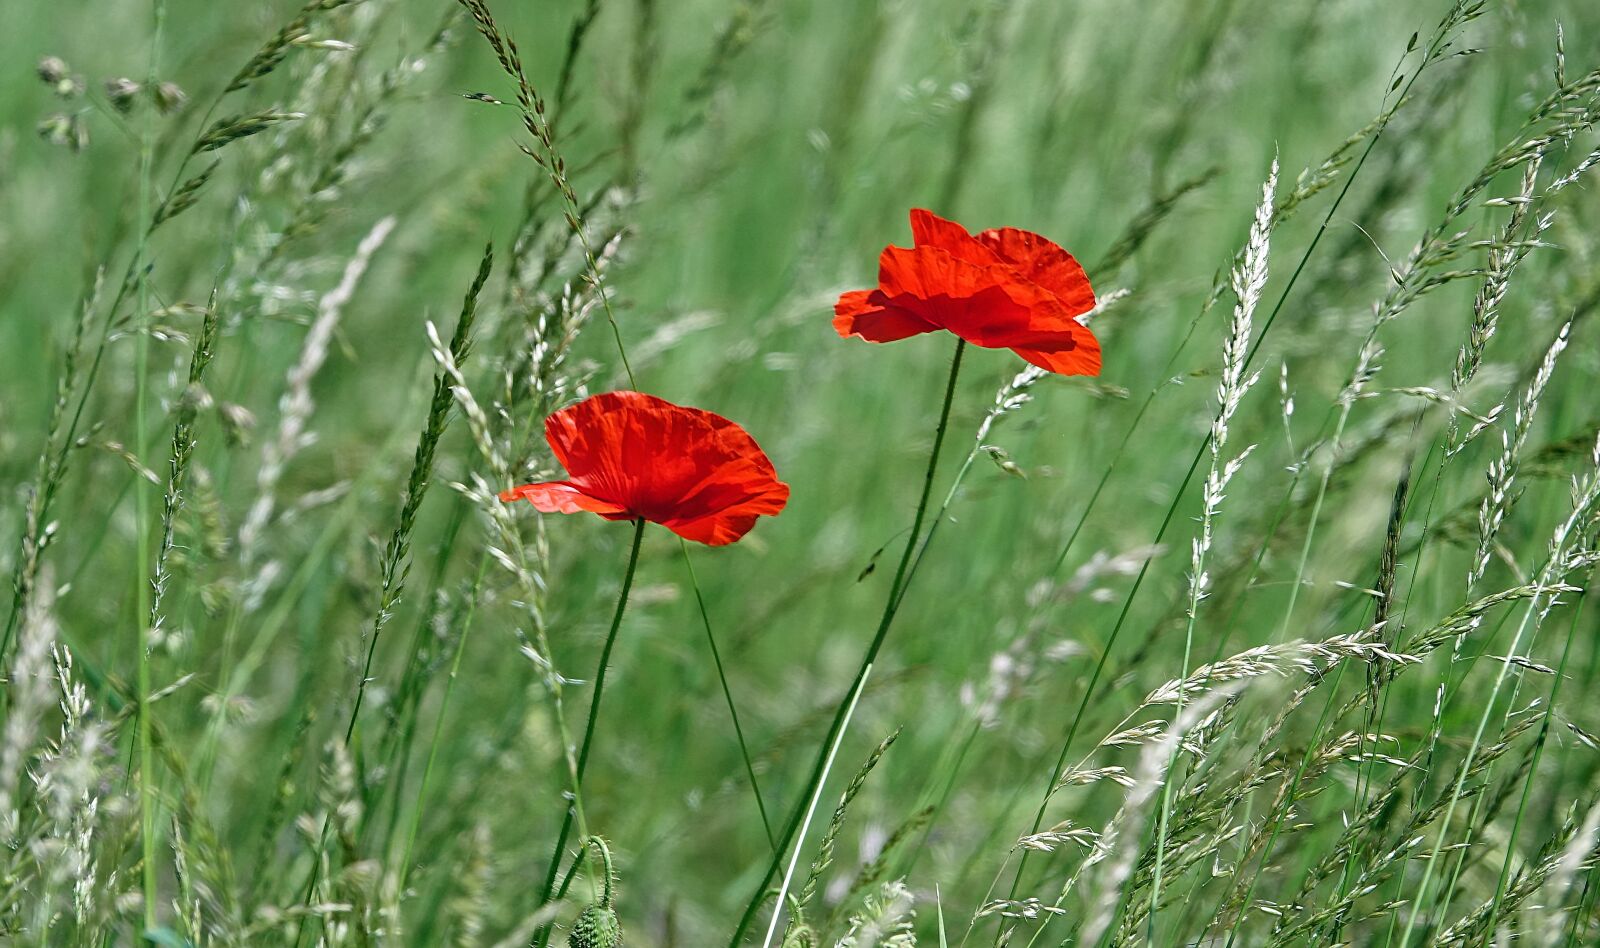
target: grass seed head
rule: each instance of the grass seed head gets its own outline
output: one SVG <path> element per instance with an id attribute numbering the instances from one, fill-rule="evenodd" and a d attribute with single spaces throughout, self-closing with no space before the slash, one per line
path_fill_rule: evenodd
<path id="1" fill-rule="evenodd" d="M 142 90 L 142 85 L 126 77 L 117 77 L 106 80 L 104 84 L 104 90 L 108 100 L 117 111 L 122 114 L 128 114 L 131 110 L 137 97 Z"/>
<path id="2" fill-rule="evenodd" d="M 68 65 L 60 58 L 55 56 L 46 56 L 40 59 L 36 68 L 37 74 L 42 82 L 53 86 L 69 75 Z"/>
<path id="3" fill-rule="evenodd" d="M 165 81 L 155 84 L 149 91 L 159 112 L 163 114 L 170 114 L 182 108 L 188 102 L 188 95 L 177 83 L 169 81 Z"/>

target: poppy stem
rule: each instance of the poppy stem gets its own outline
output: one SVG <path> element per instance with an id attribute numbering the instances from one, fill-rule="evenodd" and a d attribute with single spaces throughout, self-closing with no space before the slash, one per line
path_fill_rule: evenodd
<path id="1" fill-rule="evenodd" d="M 729 944 L 729 948 L 737 948 L 768 893 L 768 887 L 808 810 L 808 802 L 819 790 L 825 776 L 832 749 L 839 740 L 867 675 L 876 660 L 903 599 L 901 595 L 911 560 L 917 547 L 935 479 L 940 452 L 946 434 L 966 342 L 958 339 L 952 359 L 939 420 L 909 538 L 896 571 L 877 630 L 862 660 L 859 670 L 840 704 L 820 748 L 810 776 L 764 875 L 760 879 Z"/>
<path id="2" fill-rule="evenodd" d="M 571 764 L 571 791 L 573 795 L 573 805 L 568 807 L 548 869 L 541 898 L 541 905 L 550 902 L 560 868 L 562 854 L 569 838 L 575 818 L 581 811 L 581 787 L 595 732 L 610 657 L 616 641 L 636 571 L 645 524 L 645 519 L 634 519 L 635 528 L 630 552 L 615 610 L 594 677 L 594 686 L 585 730 L 575 765 Z M 541 944 L 548 938 L 548 926 L 540 938 Z"/>

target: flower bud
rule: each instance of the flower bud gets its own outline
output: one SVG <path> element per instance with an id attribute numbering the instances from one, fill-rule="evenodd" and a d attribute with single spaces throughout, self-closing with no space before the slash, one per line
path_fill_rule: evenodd
<path id="1" fill-rule="evenodd" d="M 620 923 L 613 909 L 597 903 L 587 906 L 576 920 L 569 934 L 568 943 L 569 948 L 621 948 L 623 943 Z"/>
<path id="2" fill-rule="evenodd" d="M 621 948 L 623 943 L 620 922 L 613 908 L 616 883 L 616 874 L 609 847 L 600 836 L 590 836 L 585 842 L 586 846 L 594 849 L 600 861 L 602 888 L 598 900 L 585 908 L 575 921 L 568 937 L 568 948 Z"/>

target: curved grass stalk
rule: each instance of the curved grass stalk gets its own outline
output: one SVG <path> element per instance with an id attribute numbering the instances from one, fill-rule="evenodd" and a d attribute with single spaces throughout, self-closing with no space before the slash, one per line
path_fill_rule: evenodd
<path id="1" fill-rule="evenodd" d="M 491 273 L 493 258 L 492 247 L 486 247 L 473 281 L 463 299 L 460 314 L 446 352 L 431 322 L 427 326 L 431 345 L 445 355 L 453 372 L 441 367 L 434 375 L 432 398 L 418 442 L 397 521 L 384 548 L 380 563 L 381 580 L 377 605 L 366 638 L 365 657 L 342 742 L 348 750 L 354 740 L 380 637 L 402 596 L 409 571 L 411 539 L 418 513 L 432 480 L 437 447 L 444 434 L 454 400 L 453 381 L 469 351 L 479 296 Z M 314 898 L 333 821 L 331 813 L 323 819 L 305 894 L 307 905 Z M 305 936 L 311 914 L 302 916 L 295 943 Z"/>
<path id="2" fill-rule="evenodd" d="M 1536 775 L 1547 743 L 1551 724 L 1564 680 L 1587 596 L 1581 593 L 1574 610 L 1568 633 L 1544 709 L 1535 743 L 1534 751 L 1509 837 L 1505 844 L 1506 854 L 1499 874 L 1489 918 L 1484 928 L 1492 934 L 1498 921 L 1510 878 L 1511 868 L 1516 851 L 1516 844 L 1529 804 Z M 1593 576 L 1586 587 L 1592 584 Z"/>
<path id="3" fill-rule="evenodd" d="M 765 834 L 770 846 L 776 851 L 777 844 L 736 707 L 726 675 L 720 652 L 714 636 L 709 616 L 688 549 L 687 543 L 680 538 L 679 544 L 696 602 L 723 695 L 730 714 L 740 752 L 758 809 Z"/>
<path id="4" fill-rule="evenodd" d="M 868 664 L 859 677 L 846 706 L 842 725 L 836 731 L 825 756 L 820 778 L 816 781 L 804 814 L 798 837 L 794 841 L 793 852 L 778 891 L 776 902 L 778 907 L 784 904 L 803 850 L 804 841 L 820 801 L 827 777 L 835 760 L 850 720 L 853 716 L 872 666 Z M 763 948 L 770 948 L 781 914 L 775 906 L 763 943 Z"/>
<path id="5" fill-rule="evenodd" d="M 454 651 L 429 744 L 412 814 L 407 830 L 396 888 L 397 898 L 404 893 L 406 880 L 412 863 L 412 853 L 419 830 L 425 803 L 441 740 L 444 724 L 458 677 L 467 642 L 473 625 L 479 597 L 478 592 L 485 578 L 490 556 L 486 553 L 481 555 L 469 595 L 466 614 L 463 618 L 461 631 Z"/>
<path id="6" fill-rule="evenodd" d="M 1199 536 L 1193 541 L 1186 626 L 1180 680 L 1189 678 L 1197 615 L 1209 584 L 1206 568 L 1217 516 L 1228 485 L 1255 445 L 1230 461 L 1223 458 L 1231 420 L 1246 394 L 1259 378 L 1259 372 L 1247 376 L 1244 361 L 1251 339 L 1252 316 L 1267 281 L 1274 195 L 1279 167 L 1274 159 L 1240 265 L 1234 272 L 1232 281 L 1236 303 L 1230 331 L 1223 348 L 1221 380 L 1217 388 L 1218 408 L 1208 440 L 1212 463 L 1203 488 L 1202 516 Z M 1182 744 L 1175 743 L 1165 771 L 1156 837 L 1155 864 L 1147 926 L 1149 941 L 1154 942 L 1162 883 L 1175 768 Z M 1176 721 L 1184 712 L 1184 703 L 1181 691 L 1173 714 Z"/>

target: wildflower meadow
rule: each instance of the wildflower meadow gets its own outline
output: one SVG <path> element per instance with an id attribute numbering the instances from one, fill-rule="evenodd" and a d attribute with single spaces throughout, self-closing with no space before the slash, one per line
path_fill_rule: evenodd
<path id="1" fill-rule="evenodd" d="M 1600 611 L 1587 602 L 1600 564 L 1600 7 L 1591 0 L 332 0 L 83 0 L 13 5 L 0 24 L 0 479 L 0 944 L 24 946 L 505 946 L 509 948 L 1034 948 L 1038 946 L 1591 946 L 1600 941 Z"/>

